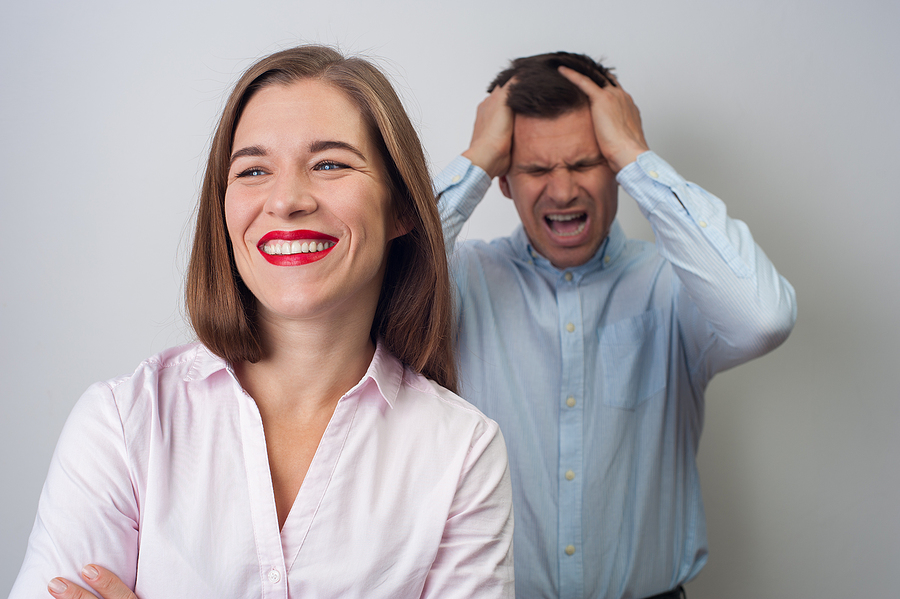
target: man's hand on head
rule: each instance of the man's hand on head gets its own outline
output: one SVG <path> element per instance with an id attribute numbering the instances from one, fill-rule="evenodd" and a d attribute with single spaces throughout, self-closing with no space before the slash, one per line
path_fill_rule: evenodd
<path id="1" fill-rule="evenodd" d="M 616 173 L 636 159 L 639 154 L 650 150 L 644 137 L 639 110 L 628 93 L 623 90 L 621 86 L 611 74 L 608 76 L 612 84 L 601 88 L 589 78 L 571 69 L 561 66 L 558 71 L 588 96 L 595 135 L 601 151 L 612 169 Z"/>
<path id="2" fill-rule="evenodd" d="M 513 128 L 513 113 L 507 105 L 507 97 L 510 81 L 502 86 L 497 87 L 478 106 L 470 147 L 462 155 L 481 168 L 492 178 L 503 175 L 509 170 Z"/>

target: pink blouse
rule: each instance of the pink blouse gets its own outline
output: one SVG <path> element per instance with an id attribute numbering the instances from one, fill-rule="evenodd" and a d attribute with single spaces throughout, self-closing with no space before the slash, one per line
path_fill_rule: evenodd
<path id="1" fill-rule="evenodd" d="M 511 492 L 505 445 L 497 424 L 459 397 L 406 368 L 379 345 L 364 378 L 339 401 L 282 530 L 279 530 L 261 417 L 254 400 L 244 392 L 230 367 L 199 343 L 165 351 L 141 364 L 132 375 L 93 385 L 77 403 L 64 428 L 50 466 L 22 569 L 9 597 L 13 599 L 47 596 L 46 584 L 57 575 L 79 583 L 81 566 L 93 562 L 111 569 L 143 599 L 182 597 L 368 597 L 513 597 Z"/>

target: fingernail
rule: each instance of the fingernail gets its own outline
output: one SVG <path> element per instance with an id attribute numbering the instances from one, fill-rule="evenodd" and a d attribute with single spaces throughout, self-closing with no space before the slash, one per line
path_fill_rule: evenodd
<path id="1" fill-rule="evenodd" d="M 58 579 L 52 579 L 48 584 L 48 590 L 53 593 L 60 594 L 66 591 L 67 586 L 62 580 Z"/>
<path id="2" fill-rule="evenodd" d="M 99 572 L 95 566 L 91 565 L 86 565 L 82 570 L 82 575 L 89 580 L 93 580 L 99 576 Z"/>

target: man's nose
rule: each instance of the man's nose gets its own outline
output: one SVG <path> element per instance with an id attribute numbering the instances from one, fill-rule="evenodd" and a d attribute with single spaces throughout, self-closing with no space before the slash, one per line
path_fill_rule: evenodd
<path id="1" fill-rule="evenodd" d="M 548 197 L 558 204 L 567 204 L 574 200 L 577 194 L 577 187 L 574 175 L 570 170 L 564 167 L 555 167 L 548 175 L 548 181 L 546 190 Z"/>

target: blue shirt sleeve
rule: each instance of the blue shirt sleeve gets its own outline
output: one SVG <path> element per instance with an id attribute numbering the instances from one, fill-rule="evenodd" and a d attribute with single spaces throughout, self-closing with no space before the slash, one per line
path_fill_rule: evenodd
<path id="1" fill-rule="evenodd" d="M 689 336 L 705 336 L 707 323 L 715 331 L 715 338 L 697 358 L 697 364 L 705 366 L 707 380 L 715 373 L 771 351 L 786 339 L 796 320 L 795 291 L 755 242 L 746 224 L 727 215 L 725 204 L 718 198 L 697 185 L 686 181 L 667 163 L 653 152 L 645 152 L 617 174 L 617 182 L 634 198 L 653 229 L 658 253 L 671 263 L 689 299 L 696 307 L 705 322 L 687 317 L 679 319 L 684 333 Z"/>

